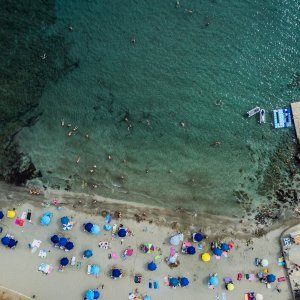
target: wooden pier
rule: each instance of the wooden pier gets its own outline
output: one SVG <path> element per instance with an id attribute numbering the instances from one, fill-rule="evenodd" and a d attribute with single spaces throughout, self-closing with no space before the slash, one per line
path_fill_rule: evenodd
<path id="1" fill-rule="evenodd" d="M 291 103 L 291 106 L 293 118 L 296 131 L 296 135 L 297 135 L 298 142 L 300 142 L 300 102 L 293 102 L 295 103 Z"/>

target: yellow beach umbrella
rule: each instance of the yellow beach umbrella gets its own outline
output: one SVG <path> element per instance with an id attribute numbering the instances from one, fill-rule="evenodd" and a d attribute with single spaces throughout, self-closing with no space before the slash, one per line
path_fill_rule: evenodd
<path id="1" fill-rule="evenodd" d="M 7 213 L 7 218 L 13 219 L 14 218 L 16 214 L 14 210 L 8 210 Z"/>
<path id="2" fill-rule="evenodd" d="M 234 290 L 234 286 L 233 283 L 229 283 L 227 286 L 227 290 L 232 291 Z"/>
<path id="3" fill-rule="evenodd" d="M 203 253 L 201 257 L 202 259 L 202 261 L 207 262 L 209 262 L 211 258 L 210 254 L 208 253 Z"/>

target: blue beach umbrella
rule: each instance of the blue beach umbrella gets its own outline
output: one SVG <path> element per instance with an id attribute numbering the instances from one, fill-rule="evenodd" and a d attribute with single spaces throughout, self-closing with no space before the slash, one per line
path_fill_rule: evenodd
<path id="1" fill-rule="evenodd" d="M 94 292 L 94 298 L 92 299 L 99 299 L 100 297 L 100 292 L 96 290 L 92 291 Z"/>
<path id="2" fill-rule="evenodd" d="M 10 241 L 10 238 L 6 236 L 1 239 L 1 243 L 5 246 L 9 246 L 8 245 Z"/>
<path id="3" fill-rule="evenodd" d="M 71 250 L 75 247 L 74 246 L 73 242 L 68 241 L 65 246 L 66 249 L 70 251 Z"/>
<path id="4" fill-rule="evenodd" d="M 221 246 L 221 250 L 224 251 L 229 251 L 229 245 L 225 243 L 222 243 Z"/>
<path id="5" fill-rule="evenodd" d="M 94 298 L 94 291 L 90 290 L 88 290 L 87 292 L 86 290 L 85 296 L 86 300 L 93 300 Z"/>
<path id="6" fill-rule="evenodd" d="M 99 225 L 93 225 L 93 227 L 91 229 L 91 233 L 95 235 L 99 234 L 100 233 L 100 229 Z"/>
<path id="7" fill-rule="evenodd" d="M 93 256 L 93 254 L 92 250 L 88 250 L 90 249 L 86 250 L 85 250 L 83 254 L 83 255 L 85 258 L 89 258 Z"/>
<path id="8" fill-rule="evenodd" d="M 122 229 L 119 229 L 118 234 L 118 236 L 122 238 L 126 236 L 126 230 L 124 228 L 120 228 Z"/>
<path id="9" fill-rule="evenodd" d="M 119 278 L 121 276 L 121 272 L 120 269 L 113 269 L 112 272 L 112 277 L 117 278 Z"/>
<path id="10" fill-rule="evenodd" d="M 44 226 L 46 226 L 50 224 L 51 220 L 50 216 L 46 215 L 43 215 L 40 221 L 40 224 Z"/>
<path id="11" fill-rule="evenodd" d="M 91 232 L 91 230 L 93 226 L 93 224 L 91 223 L 86 223 L 85 225 L 84 223 L 84 228 L 87 232 Z"/>
<path id="12" fill-rule="evenodd" d="M 147 295 L 143 297 L 143 300 L 151 300 L 151 297 Z"/>
<path id="13" fill-rule="evenodd" d="M 64 224 L 68 224 L 70 220 L 69 219 L 67 216 L 65 216 L 61 218 L 61 223 Z"/>
<path id="14" fill-rule="evenodd" d="M 92 275 L 96 275 L 95 276 L 99 274 L 100 272 L 100 267 L 97 265 L 92 265 L 91 267 L 91 271 L 90 271 Z"/>
<path id="15" fill-rule="evenodd" d="M 215 248 L 214 247 L 213 252 L 216 256 L 221 256 L 223 252 L 220 248 Z"/>
<path id="16" fill-rule="evenodd" d="M 66 238 L 62 237 L 59 239 L 59 246 L 64 247 L 65 247 L 68 241 Z"/>
<path id="17" fill-rule="evenodd" d="M 55 244 L 59 243 L 59 239 L 60 240 L 58 235 L 53 235 L 51 238 L 51 242 L 53 242 Z"/>
<path id="18" fill-rule="evenodd" d="M 112 228 L 112 226 L 108 224 L 105 224 L 103 227 L 105 231 L 110 231 Z"/>
<path id="19" fill-rule="evenodd" d="M 65 257 L 61 259 L 60 262 L 61 266 L 67 266 L 69 263 L 69 261 L 67 257 Z"/>
<path id="20" fill-rule="evenodd" d="M 173 277 L 169 279 L 169 281 L 170 285 L 174 287 L 178 286 L 179 282 L 177 278 Z"/>
<path id="21" fill-rule="evenodd" d="M 210 285 L 215 286 L 217 286 L 219 284 L 219 280 L 216 276 L 212 276 L 208 279 L 210 280 L 208 281 Z"/>
<path id="22" fill-rule="evenodd" d="M 182 277 L 181 279 L 180 277 L 180 284 L 183 288 L 184 287 L 189 285 L 189 281 L 186 277 Z"/>
<path id="23" fill-rule="evenodd" d="M 197 233 L 195 234 L 193 239 L 197 242 L 201 242 L 203 239 L 204 237 L 201 233 Z"/>
<path id="24" fill-rule="evenodd" d="M 187 254 L 192 255 L 194 255 L 196 252 L 195 247 L 191 246 L 190 245 L 187 249 Z"/>
<path id="25" fill-rule="evenodd" d="M 17 241 L 13 239 L 11 239 L 10 238 L 9 243 L 7 246 L 10 248 L 12 248 L 16 246 L 17 245 Z"/>
<path id="26" fill-rule="evenodd" d="M 0 212 L 0 220 L 3 219 L 4 215 L 4 214 L 1 210 Z"/>
<path id="27" fill-rule="evenodd" d="M 268 276 L 267 274 L 267 282 L 270 283 L 275 282 L 276 278 L 277 277 L 273 274 L 269 274 Z"/>
<path id="28" fill-rule="evenodd" d="M 149 264 L 148 262 L 148 270 L 153 271 L 155 271 L 157 268 L 156 264 L 154 262 L 150 262 Z"/>

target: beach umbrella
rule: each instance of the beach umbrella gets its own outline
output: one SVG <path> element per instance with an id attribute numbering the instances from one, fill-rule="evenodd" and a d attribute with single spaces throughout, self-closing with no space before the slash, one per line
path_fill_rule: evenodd
<path id="1" fill-rule="evenodd" d="M 86 250 L 85 250 L 83 254 L 83 255 L 85 258 L 89 258 L 93 256 L 93 254 L 92 250 L 88 250 L 90 249 Z"/>
<path id="2" fill-rule="evenodd" d="M 7 218 L 11 218 L 10 219 L 14 218 L 16 214 L 14 210 L 8 210 L 7 213 Z"/>
<path id="3" fill-rule="evenodd" d="M 61 266 L 67 266 L 69 263 L 69 259 L 66 257 L 65 257 L 61 259 L 60 262 Z"/>
<path id="4" fill-rule="evenodd" d="M 207 262 L 209 262 L 211 258 L 210 254 L 208 253 L 203 253 L 201 256 L 202 261 Z"/>
<path id="5" fill-rule="evenodd" d="M 92 291 L 94 292 L 94 298 L 92 299 L 99 299 L 100 297 L 100 292 L 96 290 Z"/>
<path id="6" fill-rule="evenodd" d="M 155 271 L 157 268 L 156 264 L 154 262 L 150 262 L 149 264 L 148 262 L 148 270 L 153 271 Z"/>
<path id="7" fill-rule="evenodd" d="M 69 219 L 67 216 L 65 216 L 61 218 L 61 223 L 64 224 L 68 224 L 70 220 Z"/>
<path id="8" fill-rule="evenodd" d="M 180 284 L 183 288 L 184 287 L 189 285 L 189 281 L 188 278 L 184 277 L 183 277 L 181 278 L 180 279 Z"/>
<path id="9" fill-rule="evenodd" d="M 105 216 L 104 221 L 106 223 L 110 223 L 112 220 L 112 216 L 108 214 L 108 215 Z"/>
<path id="10" fill-rule="evenodd" d="M 267 274 L 267 282 L 270 283 L 275 282 L 276 278 L 277 277 L 273 274 L 269 274 L 268 276 Z"/>
<path id="11" fill-rule="evenodd" d="M 74 246 L 73 242 L 68 241 L 65 246 L 66 249 L 70 251 L 71 250 L 75 247 Z"/>
<path id="12" fill-rule="evenodd" d="M 173 277 L 172 276 L 169 280 L 170 285 L 174 287 L 178 286 L 179 282 L 177 278 Z"/>
<path id="13" fill-rule="evenodd" d="M 260 294 L 256 294 L 255 297 L 256 300 L 263 300 L 263 295 Z"/>
<path id="14" fill-rule="evenodd" d="M 10 238 L 6 236 L 4 237 L 2 237 L 1 242 L 4 246 L 8 246 L 9 242 L 10 242 Z"/>
<path id="15" fill-rule="evenodd" d="M 51 238 L 51 242 L 53 242 L 55 244 L 59 243 L 59 239 L 60 240 L 58 235 L 53 235 Z"/>
<path id="16" fill-rule="evenodd" d="M 214 247 L 213 252 L 216 256 L 221 256 L 222 254 L 222 250 L 219 248 L 215 248 Z"/>
<path id="17" fill-rule="evenodd" d="M 112 228 L 112 226 L 108 224 L 105 224 L 103 227 L 105 231 L 110 231 Z"/>
<path id="18" fill-rule="evenodd" d="M 219 280 L 216 276 L 212 276 L 208 279 L 210 280 L 208 281 L 210 285 L 215 286 L 217 286 L 219 284 Z"/>
<path id="19" fill-rule="evenodd" d="M 84 223 L 84 228 L 87 232 L 91 232 L 91 230 L 93 226 L 93 224 L 91 223 L 86 223 L 85 225 Z"/>
<path id="20" fill-rule="evenodd" d="M 120 228 L 118 231 L 118 236 L 122 238 L 126 236 L 127 233 L 125 229 L 124 228 Z"/>
<path id="21" fill-rule="evenodd" d="M 233 283 L 229 283 L 228 285 L 227 283 L 227 290 L 229 291 L 233 291 L 234 289 L 234 284 Z"/>
<path id="22" fill-rule="evenodd" d="M 91 233 L 95 235 L 99 234 L 100 233 L 100 229 L 99 225 L 93 225 L 93 227 L 91 229 Z"/>
<path id="23" fill-rule="evenodd" d="M 148 253 L 148 254 L 153 252 L 154 250 L 155 249 L 153 244 L 147 243 L 146 245 L 145 243 L 143 249 L 144 253 Z"/>
<path id="24" fill-rule="evenodd" d="M 17 241 L 13 239 L 10 239 L 8 245 L 6 245 L 10 248 L 12 248 L 16 246 L 17 245 Z"/>
<path id="25" fill-rule="evenodd" d="M 170 238 L 170 244 L 174 246 L 176 246 L 180 244 L 181 240 L 181 235 L 177 234 L 179 235 L 175 235 Z"/>
<path id="26" fill-rule="evenodd" d="M 126 250 L 126 255 L 128 256 L 132 256 L 133 254 L 133 249 L 129 248 Z"/>
<path id="27" fill-rule="evenodd" d="M 85 294 L 85 296 L 86 300 L 93 300 L 94 298 L 94 291 L 90 290 L 88 290 Z"/>
<path id="28" fill-rule="evenodd" d="M 234 245 L 232 243 L 228 243 L 229 249 L 231 250 L 232 249 Z"/>
<path id="29" fill-rule="evenodd" d="M 40 221 L 40 224 L 44 226 L 46 226 L 50 224 L 51 220 L 51 218 L 47 215 L 43 215 Z"/>
<path id="30" fill-rule="evenodd" d="M 100 273 L 100 267 L 97 265 L 92 265 L 91 268 L 90 273 L 91 271 L 91 274 L 96 276 L 97 275 Z"/>
<path id="31" fill-rule="evenodd" d="M 230 250 L 228 244 L 224 243 L 222 243 L 221 246 L 221 250 L 224 251 L 229 251 Z"/>
<path id="32" fill-rule="evenodd" d="M 66 230 L 64 231 L 69 230 L 73 228 L 73 224 L 71 223 L 66 223 L 68 224 L 63 224 L 62 226 L 63 230 Z"/>
<path id="33" fill-rule="evenodd" d="M 191 246 L 187 247 L 187 254 L 192 255 L 194 255 L 196 252 L 195 247 Z"/>
<path id="34" fill-rule="evenodd" d="M 146 294 L 143 298 L 143 300 L 151 300 L 151 297 L 147 295 Z"/>
<path id="35" fill-rule="evenodd" d="M 204 236 L 200 233 L 195 233 L 193 237 L 193 239 L 197 242 L 201 242 L 203 240 Z"/>
<path id="36" fill-rule="evenodd" d="M 176 263 L 176 257 L 174 256 L 170 256 L 169 259 L 169 263 L 174 264 L 172 263 Z"/>
<path id="37" fill-rule="evenodd" d="M 4 215 L 4 214 L 1 210 L 0 212 L 0 220 L 3 219 Z"/>
<path id="38" fill-rule="evenodd" d="M 120 269 L 113 269 L 112 272 L 112 277 L 115 278 L 119 278 L 121 276 L 121 272 Z"/>
<path id="39" fill-rule="evenodd" d="M 59 239 L 59 246 L 61 247 L 65 247 L 68 241 L 66 238 L 62 237 Z"/>
<path id="40" fill-rule="evenodd" d="M 267 267 L 269 263 L 267 259 L 263 259 L 261 262 L 261 264 L 263 267 Z"/>

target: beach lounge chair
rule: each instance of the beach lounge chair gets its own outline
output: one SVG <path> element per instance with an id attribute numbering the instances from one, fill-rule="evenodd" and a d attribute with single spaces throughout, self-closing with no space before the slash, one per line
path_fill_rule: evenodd
<path id="1" fill-rule="evenodd" d="M 238 273 L 237 275 L 237 279 L 238 281 L 242 280 L 243 276 L 243 274 L 242 273 Z"/>
<path id="2" fill-rule="evenodd" d="M 76 258 L 74 255 L 71 260 L 71 266 L 75 266 L 76 262 Z"/>
<path id="3" fill-rule="evenodd" d="M 90 275 L 91 275 L 91 265 L 88 265 L 87 270 L 87 274 Z"/>

